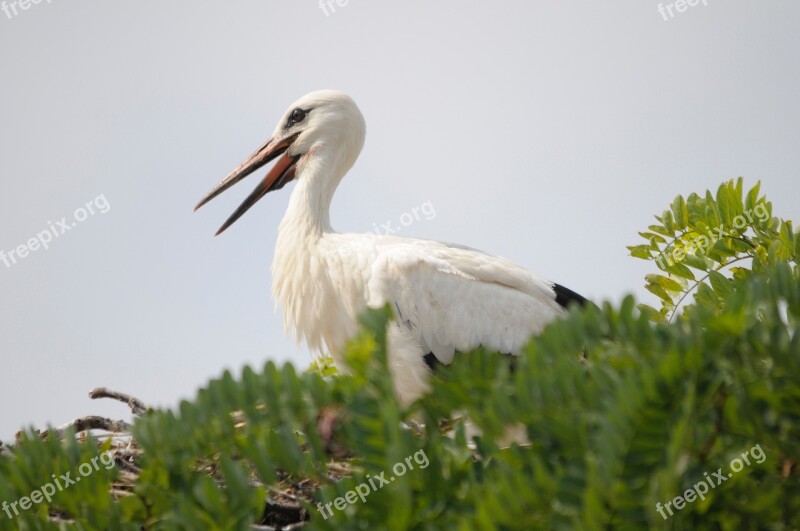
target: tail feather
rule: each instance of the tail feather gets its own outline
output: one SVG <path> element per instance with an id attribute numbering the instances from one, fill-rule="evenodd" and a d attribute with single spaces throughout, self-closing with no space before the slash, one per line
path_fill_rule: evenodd
<path id="1" fill-rule="evenodd" d="M 553 289 L 555 293 L 556 302 L 566 310 L 570 304 L 577 304 L 580 306 L 584 306 L 589 302 L 586 298 L 575 292 L 563 286 L 553 282 Z"/>

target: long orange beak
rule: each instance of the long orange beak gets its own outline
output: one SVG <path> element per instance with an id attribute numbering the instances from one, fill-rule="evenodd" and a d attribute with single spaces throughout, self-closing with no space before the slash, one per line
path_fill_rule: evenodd
<path id="1" fill-rule="evenodd" d="M 295 178 L 295 166 L 300 156 L 290 156 L 285 153 L 297 137 L 299 133 L 277 141 L 270 139 L 260 147 L 205 195 L 195 207 L 195 211 L 208 202 L 247 176 L 276 158 L 280 158 L 246 199 L 216 232 L 215 236 L 223 232 L 265 195 L 271 191 L 278 190 Z"/>

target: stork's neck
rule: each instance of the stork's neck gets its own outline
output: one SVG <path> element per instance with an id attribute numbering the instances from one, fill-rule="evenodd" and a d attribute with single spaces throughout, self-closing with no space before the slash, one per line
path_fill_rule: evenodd
<path id="1" fill-rule="evenodd" d="M 333 230 L 330 224 L 330 206 L 333 195 L 342 178 L 353 162 L 344 160 L 334 151 L 326 149 L 325 145 L 316 147 L 302 158 L 298 163 L 296 184 L 291 196 L 288 207 L 280 226 L 279 239 L 288 236 L 295 240 L 295 245 L 302 242 L 297 240 L 316 239 Z"/>
<path id="2" fill-rule="evenodd" d="M 283 309 L 286 330 L 293 330 L 297 339 L 304 338 L 312 351 L 321 351 L 323 343 L 330 352 L 344 341 L 344 334 L 350 332 L 346 322 L 335 322 L 335 326 L 325 328 L 320 323 L 324 321 L 321 311 L 332 311 L 337 304 L 336 290 L 328 273 L 330 260 L 337 259 L 324 251 L 321 242 L 325 235 L 334 232 L 330 225 L 329 210 L 332 197 L 339 182 L 351 165 L 326 156 L 318 150 L 305 155 L 305 159 L 298 162 L 297 182 L 291 196 L 286 213 L 281 223 L 275 249 L 272 270 L 274 299 Z M 342 316 L 345 312 L 333 312 Z"/>

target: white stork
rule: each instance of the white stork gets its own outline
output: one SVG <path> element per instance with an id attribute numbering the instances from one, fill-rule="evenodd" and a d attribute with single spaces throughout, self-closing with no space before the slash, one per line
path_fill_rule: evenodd
<path id="1" fill-rule="evenodd" d="M 388 357 L 398 399 L 406 405 L 428 390 L 430 372 L 437 363 L 450 364 L 456 352 L 466 352 L 481 345 L 503 353 L 517 354 L 529 338 L 553 318 L 564 314 L 567 303 L 584 303 L 586 299 L 568 289 L 541 278 L 510 261 L 459 245 L 386 235 L 337 233 L 330 226 L 329 209 L 335 190 L 360 153 L 365 139 L 365 120 L 353 100 L 345 94 L 331 89 L 309 93 L 290 106 L 269 139 L 204 197 L 195 210 L 259 168 L 278 158 L 272 169 L 216 233 L 223 232 L 262 197 L 292 181 L 297 181 L 278 232 L 272 268 L 274 300 L 283 308 L 285 329 L 293 331 L 296 340 L 304 339 L 313 352 L 320 353 L 326 348 L 341 368 L 343 345 L 358 332 L 357 315 L 367 307 L 381 307 L 389 302 L 397 315 L 388 333 Z"/>

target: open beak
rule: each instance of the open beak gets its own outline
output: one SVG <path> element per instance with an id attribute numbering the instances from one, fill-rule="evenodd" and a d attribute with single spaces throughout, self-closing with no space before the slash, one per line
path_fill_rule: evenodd
<path id="1" fill-rule="evenodd" d="M 276 158 L 280 158 L 253 191 L 219 229 L 214 235 L 219 235 L 231 225 L 266 194 L 271 191 L 279 189 L 295 178 L 295 166 L 301 155 L 291 156 L 285 153 L 297 137 L 299 132 L 281 140 L 270 139 L 252 154 L 218 184 L 207 193 L 195 207 L 195 211 L 208 202 L 247 176 Z"/>

